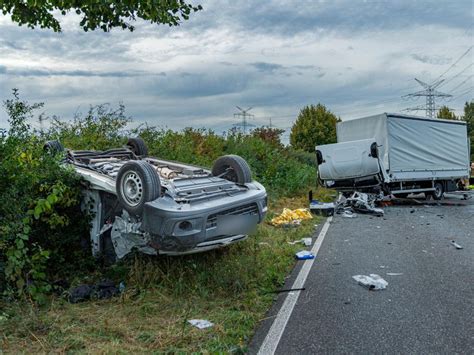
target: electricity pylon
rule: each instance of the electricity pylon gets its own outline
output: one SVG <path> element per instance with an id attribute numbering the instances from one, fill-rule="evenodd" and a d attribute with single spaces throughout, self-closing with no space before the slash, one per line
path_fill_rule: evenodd
<path id="1" fill-rule="evenodd" d="M 247 113 L 253 108 L 251 107 L 250 107 L 245 110 L 241 108 L 238 106 L 235 107 L 241 112 L 234 114 L 234 118 L 241 118 L 242 122 L 233 125 L 233 126 L 238 127 L 242 127 L 243 129 L 243 133 L 246 134 L 247 132 L 247 127 L 255 127 L 255 125 L 249 123 L 247 119 L 252 118 L 255 116 L 252 114 Z"/>
<path id="2" fill-rule="evenodd" d="M 420 91 L 402 96 L 403 98 L 414 97 L 426 97 L 426 106 L 424 107 L 419 106 L 405 109 L 404 111 L 411 111 L 426 110 L 426 117 L 434 118 L 436 112 L 435 97 L 445 98 L 452 97 L 452 95 L 440 92 L 434 89 L 437 87 L 445 80 L 440 80 L 430 85 L 416 78 L 415 79 L 425 90 Z"/>

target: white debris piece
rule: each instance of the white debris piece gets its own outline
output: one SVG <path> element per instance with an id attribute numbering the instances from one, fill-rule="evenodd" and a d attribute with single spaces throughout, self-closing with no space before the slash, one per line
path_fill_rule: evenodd
<path id="1" fill-rule="evenodd" d="M 357 214 L 347 210 L 342 214 L 342 217 L 347 218 L 356 218 L 357 216 Z"/>
<path id="2" fill-rule="evenodd" d="M 404 274 L 402 273 L 386 273 L 387 275 L 392 276 L 399 276 Z"/>
<path id="3" fill-rule="evenodd" d="M 303 238 L 302 241 L 305 246 L 311 246 L 312 244 L 312 238 L 308 238 L 310 237 L 306 238 Z"/>
<path id="4" fill-rule="evenodd" d="M 386 288 L 388 284 L 388 282 L 376 274 L 370 274 L 369 276 L 365 275 L 357 275 L 353 276 L 353 279 L 359 283 L 361 285 L 368 288 L 370 290 L 382 290 Z"/>
<path id="5" fill-rule="evenodd" d="M 211 322 L 207 320 L 199 319 L 190 319 L 192 320 L 188 320 L 188 323 L 200 329 L 203 329 L 208 328 L 213 326 L 215 325 Z"/>
<path id="6" fill-rule="evenodd" d="M 383 195 L 379 194 L 370 194 L 354 191 L 351 196 L 346 198 L 341 194 L 340 194 L 338 199 L 336 203 L 336 212 L 343 213 L 343 217 L 347 217 L 352 218 L 345 214 L 352 212 L 350 211 L 366 214 L 372 214 L 378 216 L 384 216 L 384 211 L 380 208 L 375 208 L 375 202 L 382 199 Z"/>
<path id="7" fill-rule="evenodd" d="M 459 250 L 459 249 L 463 249 L 464 248 L 453 240 L 452 242 L 451 242 L 454 247 Z"/>

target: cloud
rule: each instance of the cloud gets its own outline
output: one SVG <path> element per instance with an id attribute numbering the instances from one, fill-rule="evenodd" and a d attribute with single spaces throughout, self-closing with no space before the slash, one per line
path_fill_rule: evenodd
<path id="1" fill-rule="evenodd" d="M 257 62 L 255 63 L 250 63 L 250 65 L 256 69 L 261 72 L 267 72 L 271 73 L 275 71 L 283 68 L 283 66 L 278 64 L 272 63 L 261 62 Z"/>
<path id="2" fill-rule="evenodd" d="M 166 73 L 162 72 L 158 73 L 154 73 L 135 71 L 121 71 L 101 72 L 81 70 L 64 70 L 44 69 L 30 68 L 12 69 L 8 69 L 4 66 L 0 66 L 0 74 L 3 74 L 15 76 L 42 77 L 67 76 L 68 77 L 105 77 L 103 78 L 112 77 L 120 77 L 161 76 L 166 76 Z"/>
<path id="3" fill-rule="evenodd" d="M 416 60 L 421 62 L 436 65 L 444 65 L 449 64 L 452 60 L 452 58 L 436 55 L 432 56 L 426 55 L 412 54 L 411 57 Z"/>
<path id="4" fill-rule="evenodd" d="M 241 2 L 217 0 L 206 0 L 203 11 L 197 13 L 176 29 L 138 22 L 134 32 L 115 30 L 110 33 L 81 31 L 73 14 L 64 19 L 63 32 L 58 34 L 47 30 L 31 30 L 0 20 L 0 51 L 0 101 L 10 97 L 10 88 L 19 87 L 21 96 L 32 102 L 45 102 L 49 114 L 57 114 L 68 120 L 78 107 L 86 108 L 91 104 L 124 102 L 128 112 L 136 121 L 174 128 L 189 126 L 203 126 L 221 129 L 234 123 L 234 106 L 254 106 L 255 124 L 269 124 L 264 117 L 274 117 L 273 124 L 287 128 L 303 105 L 321 102 L 344 119 L 384 111 L 398 111 L 412 104 L 403 101 L 400 96 L 419 88 L 412 78 L 417 77 L 428 82 L 446 70 L 472 43 L 471 1 L 361 2 L 340 1 L 324 2 L 274 0 L 267 2 Z M 453 107 L 462 106 L 466 96 L 449 102 Z M 0 110 L 0 126 L 5 124 L 5 112 Z M 470 62 L 467 56 L 459 65 L 458 71 Z M 459 82 L 454 80 L 445 89 L 452 89 Z"/>

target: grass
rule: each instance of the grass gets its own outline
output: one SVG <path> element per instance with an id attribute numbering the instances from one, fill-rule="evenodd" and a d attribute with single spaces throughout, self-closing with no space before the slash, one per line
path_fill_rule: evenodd
<path id="1" fill-rule="evenodd" d="M 254 330 L 265 315 L 275 297 L 274 291 L 280 287 L 295 264 L 294 253 L 301 249 L 302 245 L 290 245 L 286 242 L 312 235 L 315 225 L 321 222 L 317 217 L 303 223 L 300 227 L 288 229 L 274 227 L 266 223 L 260 225 L 256 233 L 245 241 L 219 250 L 183 257 L 157 257 L 136 256 L 126 264 L 118 264 L 109 269 L 106 276 L 119 280 L 125 280 L 127 290 L 119 297 L 108 300 L 98 300 L 77 304 L 70 304 L 62 297 L 53 297 L 47 306 L 39 308 L 24 302 L 0 305 L 0 352 L 10 353 L 27 352 L 98 352 L 102 353 L 157 352 L 245 352 Z M 281 199 L 271 205 L 267 220 L 285 208 L 301 208 L 307 205 L 306 196 Z M 211 320 L 216 326 L 203 330 L 192 327 L 186 320 L 195 318 Z M 322 199 L 328 199 L 328 193 L 323 191 L 324 196 L 316 196 Z"/>

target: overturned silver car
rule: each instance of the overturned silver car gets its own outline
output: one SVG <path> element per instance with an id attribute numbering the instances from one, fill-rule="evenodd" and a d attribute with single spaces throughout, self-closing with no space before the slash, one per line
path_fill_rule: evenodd
<path id="1" fill-rule="evenodd" d="M 72 165 L 77 173 L 86 181 L 88 186 L 84 190 L 83 209 L 94 216 L 90 233 L 93 255 L 103 254 L 113 258 L 121 258 L 134 249 L 149 254 L 167 254 L 176 255 L 200 252 L 228 245 L 244 239 L 264 219 L 267 209 L 267 197 L 265 188 L 257 182 L 252 180 L 250 168 L 244 159 L 235 155 L 222 156 L 215 161 L 212 170 L 165 160 L 149 157 L 147 148 L 142 138 L 130 138 L 126 147 L 104 151 L 66 150 L 66 163 Z M 45 144 L 45 149 L 55 152 L 64 150 L 58 141 L 50 141 Z"/>

